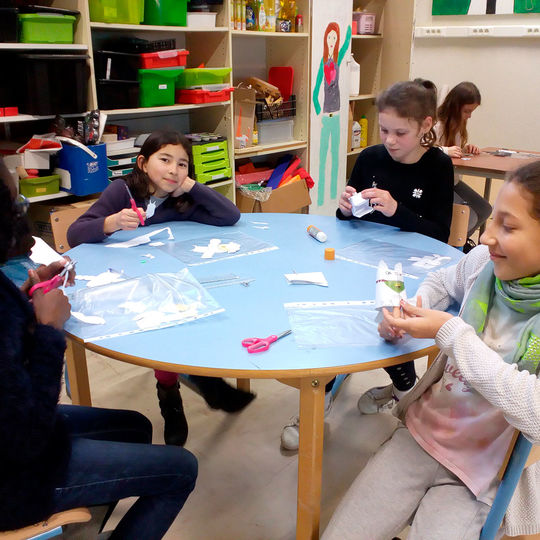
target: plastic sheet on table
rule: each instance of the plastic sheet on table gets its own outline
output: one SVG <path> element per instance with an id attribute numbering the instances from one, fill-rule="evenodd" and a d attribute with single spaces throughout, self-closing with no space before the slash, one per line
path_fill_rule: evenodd
<path id="1" fill-rule="evenodd" d="M 356 243 L 336 251 L 336 258 L 362 265 L 377 268 L 380 260 L 382 260 L 390 267 L 394 267 L 398 263 L 402 264 L 404 275 L 410 277 L 417 278 L 448 264 L 453 260 L 448 256 L 443 256 L 425 251 L 387 242 L 380 241 L 373 239 L 364 239 L 362 242 Z"/>
<path id="2" fill-rule="evenodd" d="M 240 190 L 243 195 L 261 202 L 265 202 L 269 200 L 273 190 L 273 188 L 269 187 L 262 187 L 257 184 L 246 184 L 237 186 Z"/>
<path id="3" fill-rule="evenodd" d="M 375 309 L 373 300 L 367 301 L 303 302 L 287 303 L 283 305 L 287 311 L 292 332 L 298 346 L 302 348 L 320 348 L 354 346 L 375 346 L 381 343 L 377 328 L 378 324 L 375 320 L 378 313 Z"/>
<path id="4" fill-rule="evenodd" d="M 64 327 L 67 331 L 87 341 L 94 341 L 178 325 L 224 311 L 215 300 L 191 274 L 187 268 L 177 273 L 158 273 L 92 288 L 80 289 L 70 296 L 72 315 Z M 101 318 L 102 324 L 90 324 L 82 321 L 83 316 L 97 323 Z"/>
<path id="5" fill-rule="evenodd" d="M 202 265 L 236 257 L 246 256 L 278 249 L 276 246 L 264 241 L 239 232 L 229 233 L 222 233 L 218 232 L 213 236 L 208 236 L 169 243 L 159 248 L 189 266 Z M 209 258 L 203 258 L 202 253 L 193 251 L 195 246 L 209 246 L 211 241 L 218 238 L 222 244 L 234 243 L 239 245 L 238 250 L 232 253 L 225 251 L 217 251 Z"/>

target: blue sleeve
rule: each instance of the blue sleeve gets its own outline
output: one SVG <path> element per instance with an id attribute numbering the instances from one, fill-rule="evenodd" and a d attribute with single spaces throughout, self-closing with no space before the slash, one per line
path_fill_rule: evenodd
<path id="1" fill-rule="evenodd" d="M 119 178 L 111 183 L 102 193 L 98 200 L 81 216 L 70 226 L 67 232 L 67 239 L 71 248 L 83 243 L 95 243 L 103 241 L 109 236 L 104 233 L 104 224 L 105 218 L 120 211 L 125 208 L 130 208 L 130 201 L 123 179 Z"/>
<path id="2" fill-rule="evenodd" d="M 195 221 L 201 223 L 219 226 L 227 226 L 234 225 L 239 219 L 241 215 L 237 207 L 226 197 L 215 190 L 201 183 L 196 183 L 191 190 L 189 194 L 193 200 L 193 205 L 190 209 L 185 217 L 186 220 Z"/>

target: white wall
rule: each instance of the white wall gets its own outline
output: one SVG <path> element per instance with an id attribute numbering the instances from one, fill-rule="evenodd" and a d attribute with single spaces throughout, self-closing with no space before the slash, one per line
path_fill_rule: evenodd
<path id="1" fill-rule="evenodd" d="M 476 110 L 468 124 L 470 142 L 481 146 L 493 146 L 534 150 L 540 150 L 540 38 L 493 38 L 415 38 L 412 52 L 411 77 L 421 77 L 431 79 L 440 88 L 447 84 L 451 87 L 464 80 L 470 80 L 479 87 L 482 97 L 482 106 Z M 523 24 L 540 25 L 540 14 L 468 16 L 444 16 L 432 17 L 431 12 L 432 0 L 416 0 L 415 26 L 503 25 L 516 25 Z"/>

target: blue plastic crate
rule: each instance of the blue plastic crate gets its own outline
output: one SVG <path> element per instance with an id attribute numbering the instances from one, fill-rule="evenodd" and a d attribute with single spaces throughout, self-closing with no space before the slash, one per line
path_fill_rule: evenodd
<path id="1" fill-rule="evenodd" d="M 108 183 L 107 166 L 106 147 L 105 143 L 87 147 L 98 156 L 94 158 L 77 146 L 73 146 L 68 144 L 64 144 L 62 149 L 58 154 L 58 165 L 55 173 L 60 174 L 61 178 L 61 188 L 66 191 L 78 196 L 82 196 L 101 192 L 107 187 Z"/>

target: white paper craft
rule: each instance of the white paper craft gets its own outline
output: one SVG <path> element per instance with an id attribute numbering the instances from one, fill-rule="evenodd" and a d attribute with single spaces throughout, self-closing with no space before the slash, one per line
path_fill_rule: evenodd
<path id="1" fill-rule="evenodd" d="M 381 312 L 382 308 L 385 307 L 390 310 L 394 307 L 400 307 L 400 300 L 407 300 L 403 278 L 402 263 L 397 263 L 393 269 L 388 268 L 385 262 L 381 260 L 378 265 L 376 281 L 376 291 L 375 308 Z"/>
<path id="2" fill-rule="evenodd" d="M 106 321 L 102 317 L 90 315 L 86 315 L 80 312 L 75 311 L 71 311 L 71 315 L 82 322 L 89 324 L 105 324 Z"/>
<path id="3" fill-rule="evenodd" d="M 125 275 L 110 269 L 97 275 L 76 275 L 76 280 L 88 281 L 87 286 L 90 288 L 108 284 L 122 281 L 126 279 Z"/>
<path id="4" fill-rule="evenodd" d="M 427 255 L 423 257 L 409 257 L 408 261 L 414 261 L 412 266 L 415 266 L 427 269 L 432 269 L 437 267 L 441 265 L 446 261 L 451 259 L 451 257 L 434 254 L 430 256 Z"/>
<path id="5" fill-rule="evenodd" d="M 138 236 L 127 241 L 110 244 L 106 244 L 106 248 L 128 248 L 144 244 L 150 243 L 152 237 L 161 233 L 164 231 L 168 232 L 168 240 L 174 240 L 174 237 L 170 228 L 171 227 L 167 227 L 142 235 Z"/>
<path id="6" fill-rule="evenodd" d="M 154 214 L 155 213 L 156 205 L 155 201 L 151 201 L 147 204 L 146 213 L 146 219 L 150 219 Z"/>
<path id="7" fill-rule="evenodd" d="M 301 273 L 285 274 L 286 278 L 290 284 L 310 284 L 327 287 L 328 283 L 323 273 L 321 272 L 312 272 L 308 273 Z"/>
<path id="8" fill-rule="evenodd" d="M 35 243 L 31 250 L 30 258 L 34 263 L 39 264 L 48 265 L 54 262 L 59 261 L 64 261 L 65 259 L 48 245 L 44 241 L 44 240 L 38 237 L 34 237 Z"/>
<path id="9" fill-rule="evenodd" d="M 235 253 L 239 251 L 241 246 L 237 243 L 232 241 L 225 244 L 222 244 L 220 239 L 210 239 L 208 246 L 202 246 L 194 245 L 192 251 L 196 253 L 202 253 L 201 258 L 204 259 L 212 258 L 216 253 Z"/>
<path id="10" fill-rule="evenodd" d="M 352 206 L 352 213 L 355 217 L 360 218 L 365 215 L 374 211 L 374 210 L 369 203 L 369 199 L 365 199 L 360 193 L 357 193 L 348 199 Z"/>

